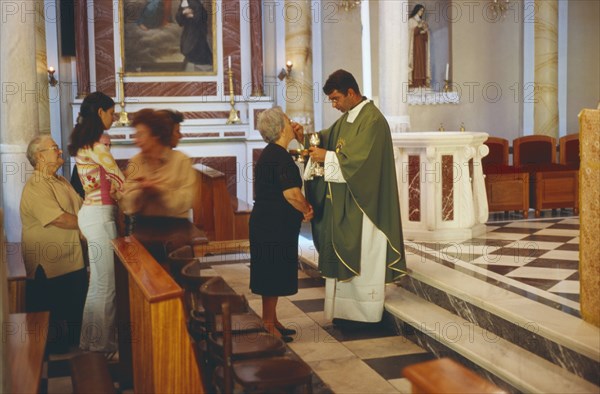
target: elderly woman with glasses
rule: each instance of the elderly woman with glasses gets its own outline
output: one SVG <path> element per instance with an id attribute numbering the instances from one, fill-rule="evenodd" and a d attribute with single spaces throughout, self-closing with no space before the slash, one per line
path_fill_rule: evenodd
<path id="1" fill-rule="evenodd" d="M 284 341 L 292 341 L 288 335 L 293 335 L 296 331 L 284 327 L 277 317 L 276 308 L 278 297 L 292 295 L 298 292 L 298 242 L 301 222 L 311 220 L 313 215 L 313 209 L 301 192 L 302 182 L 299 169 L 286 148 L 292 140 L 299 137 L 287 117 L 278 106 L 264 111 L 258 116 L 258 129 L 267 144 L 256 164 L 254 182 L 255 200 L 249 223 L 251 259 L 250 274 L 250 288 L 253 293 L 262 296 L 262 318 L 268 331 L 278 337 L 283 336 Z"/>
<path id="2" fill-rule="evenodd" d="M 82 204 L 82 200 L 66 179 L 56 173 L 63 164 L 62 151 L 48 134 L 34 138 L 29 144 L 27 150 L 27 157 L 34 169 L 33 175 L 28 179 L 21 196 L 20 213 L 22 225 L 22 251 L 27 275 L 26 298 L 28 311 L 49 310 L 51 324 L 49 332 L 49 351 L 54 352 L 66 352 L 69 346 L 78 344 L 83 310 L 87 289 L 87 275 L 84 265 L 77 214 Z"/>

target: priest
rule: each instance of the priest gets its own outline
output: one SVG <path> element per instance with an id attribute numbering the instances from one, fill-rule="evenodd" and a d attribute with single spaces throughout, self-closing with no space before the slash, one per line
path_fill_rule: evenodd
<path id="1" fill-rule="evenodd" d="M 323 89 L 334 108 L 344 113 L 332 126 L 320 132 L 321 146 L 309 148 L 310 156 L 304 175 L 307 198 L 314 208 L 314 218 L 312 222 L 313 241 L 319 253 L 319 270 L 326 279 L 325 313 L 327 318 L 367 322 L 379 322 L 382 317 L 385 294 L 385 283 L 394 281 L 406 273 L 406 262 L 402 235 L 397 182 L 390 128 L 385 118 L 372 101 L 361 95 L 358 85 L 352 74 L 344 70 L 338 70 L 329 76 Z M 315 176 L 314 166 L 323 166 L 323 176 Z"/>

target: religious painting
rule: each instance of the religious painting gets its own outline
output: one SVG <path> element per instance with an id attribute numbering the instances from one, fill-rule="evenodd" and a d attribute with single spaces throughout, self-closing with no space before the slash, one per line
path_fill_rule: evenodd
<path id="1" fill-rule="evenodd" d="M 128 75 L 150 76 L 155 75 L 216 75 L 216 0 L 120 0 L 121 47 L 123 63 L 123 71 Z"/>

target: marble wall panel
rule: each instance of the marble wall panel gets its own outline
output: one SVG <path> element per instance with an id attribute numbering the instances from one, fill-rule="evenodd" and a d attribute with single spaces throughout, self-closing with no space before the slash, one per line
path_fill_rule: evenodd
<path id="1" fill-rule="evenodd" d="M 421 219 L 421 213 L 420 209 L 421 205 L 421 192 L 420 188 L 421 184 L 420 179 L 421 174 L 420 171 L 420 159 L 419 155 L 410 155 L 408 159 L 409 199 L 409 221 L 414 221 L 419 222 Z"/>
<path id="2" fill-rule="evenodd" d="M 262 24 L 262 4 L 261 0 L 249 0 L 249 12 L 248 16 L 250 19 L 251 62 L 252 94 L 256 96 L 263 96 L 263 91 L 264 78 L 263 49 Z"/>
<path id="3" fill-rule="evenodd" d="M 217 94 L 217 84 L 214 82 L 152 82 L 148 83 L 128 83 L 124 84 L 126 97 L 139 97 L 162 96 L 213 96 Z"/>
<path id="4" fill-rule="evenodd" d="M 114 43 L 114 28 L 115 24 L 113 18 L 114 15 L 113 10 L 114 1 L 94 1 L 94 24 L 96 72 L 96 86 L 91 88 L 92 91 L 101 91 L 109 96 L 116 97 L 115 74 Z"/>
<path id="5" fill-rule="evenodd" d="M 79 0 L 75 2 L 75 22 L 76 64 L 77 86 L 77 97 L 83 97 L 90 93 L 90 74 L 89 55 L 88 32 L 88 25 L 87 0 Z"/>
<path id="6" fill-rule="evenodd" d="M 442 221 L 450 221 L 454 220 L 454 178 L 453 155 L 442 155 Z"/>
<path id="7" fill-rule="evenodd" d="M 233 75 L 234 94 L 239 96 L 242 92 L 241 65 L 241 51 L 240 28 L 240 2 L 237 0 L 223 0 L 221 4 L 223 33 L 222 41 L 223 43 L 223 55 L 222 64 L 227 72 L 228 57 L 231 56 Z M 225 93 L 229 95 L 229 88 L 228 73 L 224 72 L 224 79 Z"/>

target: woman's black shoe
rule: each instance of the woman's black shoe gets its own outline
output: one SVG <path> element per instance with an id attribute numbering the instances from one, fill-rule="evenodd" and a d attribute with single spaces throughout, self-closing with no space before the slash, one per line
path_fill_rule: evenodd
<path id="1" fill-rule="evenodd" d="M 296 330 L 283 327 L 282 328 L 276 327 L 276 329 L 280 332 L 282 336 L 287 336 L 294 335 L 298 332 Z"/>

